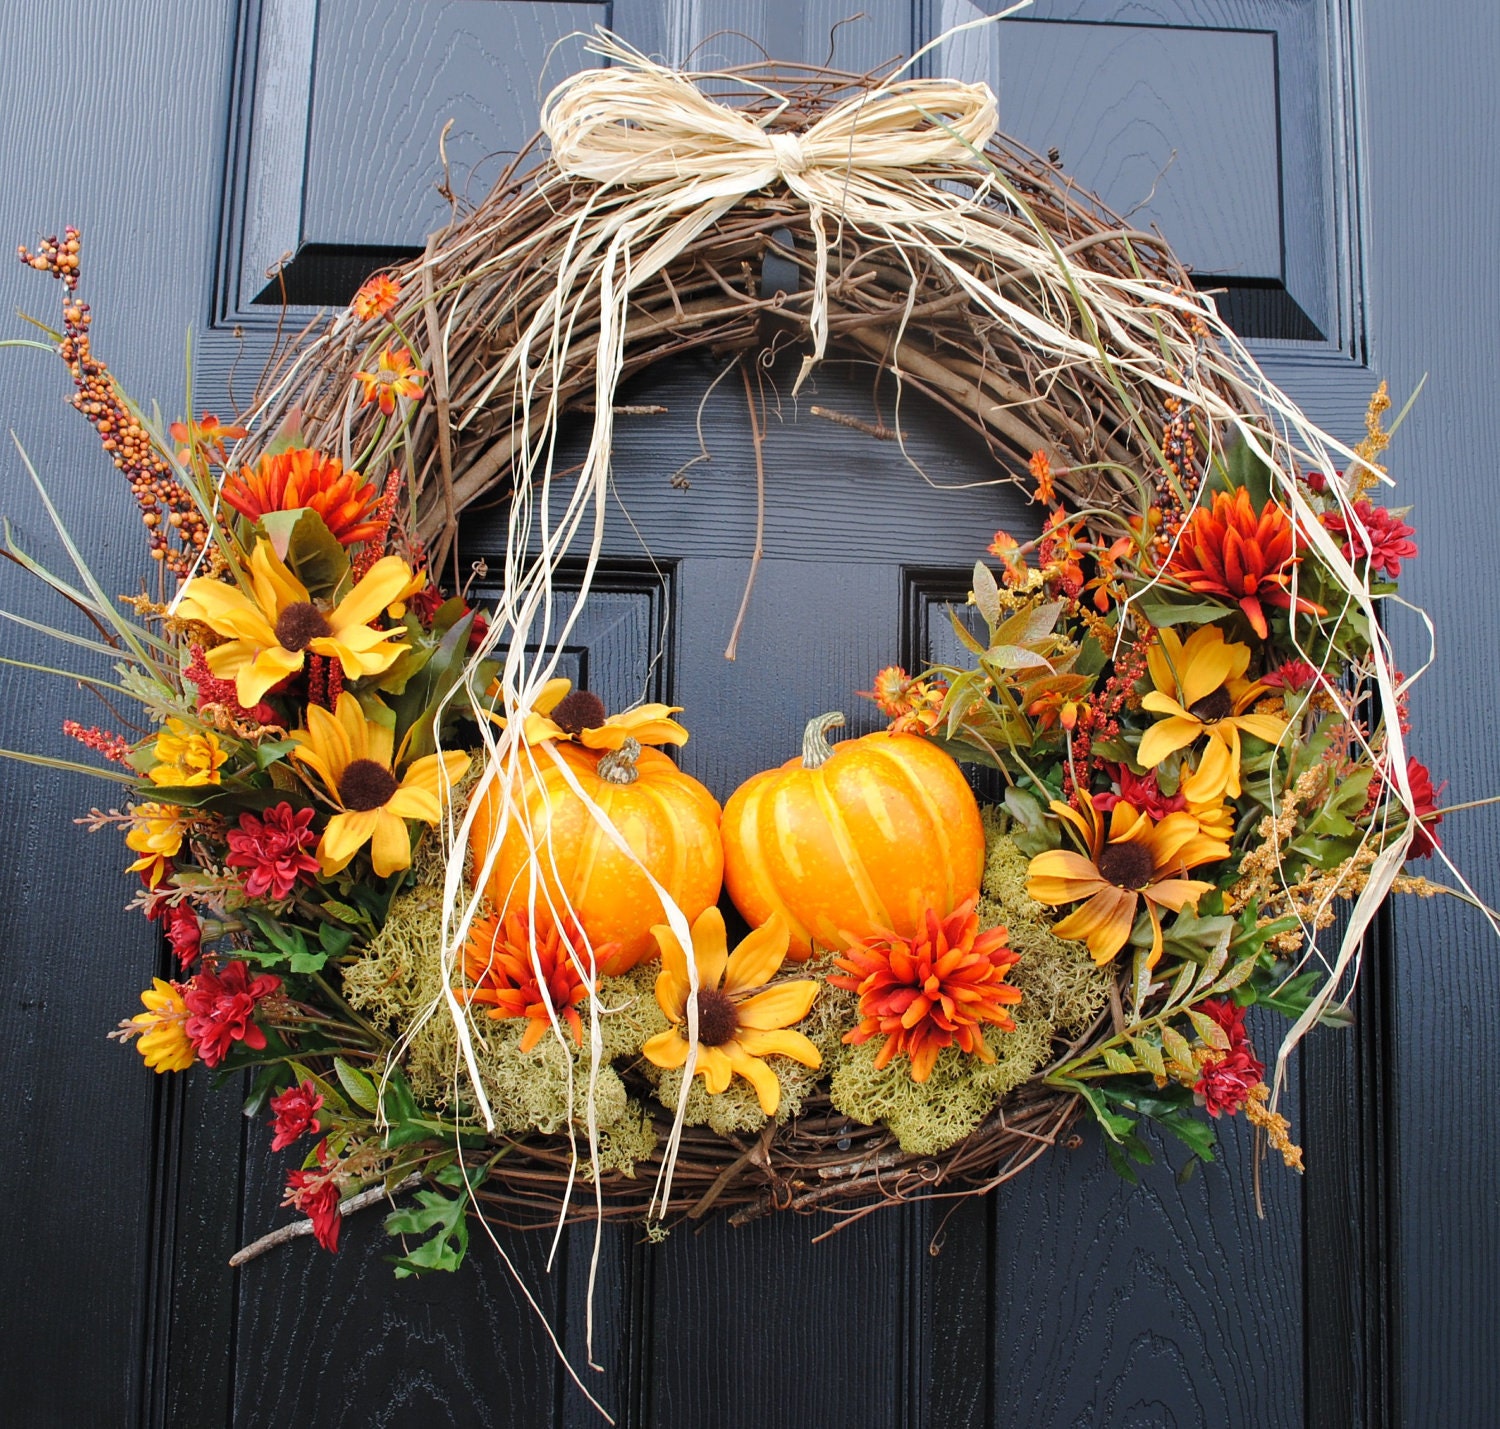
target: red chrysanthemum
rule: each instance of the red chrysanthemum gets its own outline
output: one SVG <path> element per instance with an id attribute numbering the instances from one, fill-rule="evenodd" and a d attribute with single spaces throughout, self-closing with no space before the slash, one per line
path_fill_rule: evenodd
<path id="1" fill-rule="evenodd" d="M 1107 812 L 1122 802 L 1148 814 L 1152 819 L 1159 822 L 1169 814 L 1187 809 L 1186 797 L 1180 791 L 1170 796 L 1162 793 L 1155 770 L 1149 770 L 1143 775 L 1136 775 L 1125 765 L 1105 765 L 1105 773 L 1118 787 L 1118 793 L 1109 791 L 1092 795 L 1095 809 Z"/>
<path id="2" fill-rule="evenodd" d="M 1184 526 L 1176 549 L 1167 565 L 1165 575 L 1196 592 L 1221 596 L 1240 605 L 1260 639 L 1269 638 L 1263 605 L 1290 609 L 1293 601 L 1288 588 L 1299 558 L 1294 551 L 1294 528 L 1287 514 L 1270 499 L 1257 514 L 1247 490 L 1241 486 L 1232 493 L 1216 492 L 1210 506 L 1198 506 Z M 1299 611 L 1322 614 L 1321 608 L 1299 597 L 1295 605 Z"/>
<path id="3" fill-rule="evenodd" d="M 842 1039 L 854 1046 L 881 1034 L 887 1038 L 874 1063 L 881 1070 L 899 1053 L 909 1057 L 913 1081 L 925 1082 L 942 1050 L 952 1044 L 988 1063 L 995 1059 L 983 1039 L 983 1023 L 1013 1032 L 1016 1026 L 1004 1007 L 1020 1002 L 1021 991 L 1004 981 L 1009 969 L 1020 957 L 1008 947 L 1005 927 L 980 933 L 974 908 L 978 897 L 972 897 L 942 920 L 929 908 L 919 932 L 909 939 L 887 931 L 853 946 L 834 962 L 850 975 L 829 977 L 830 984 L 858 993 L 861 1022 Z"/>
<path id="4" fill-rule="evenodd" d="M 187 968 L 199 957 L 201 950 L 201 923 L 193 909 L 184 902 L 165 906 L 162 920 L 168 941 L 181 966 Z"/>
<path id="5" fill-rule="evenodd" d="M 342 1217 L 339 1210 L 341 1195 L 337 1178 L 337 1165 L 328 1163 L 325 1142 L 318 1146 L 319 1167 L 291 1170 L 288 1174 L 285 1200 L 281 1203 L 299 1209 L 312 1223 L 314 1237 L 323 1248 L 331 1253 L 337 1252 Z"/>
<path id="6" fill-rule="evenodd" d="M 1198 1004 L 1197 1010 L 1208 1016 L 1224 1030 L 1229 1040 L 1228 1050 L 1212 1050 L 1200 1066 L 1200 1077 L 1194 1088 L 1195 1093 L 1203 1098 L 1206 1109 L 1216 1118 L 1223 1114 L 1234 1114 L 1244 1105 L 1251 1089 L 1260 1083 L 1264 1074 L 1264 1065 L 1256 1058 L 1244 1026 L 1245 1008 L 1227 999 L 1210 999 Z"/>
<path id="7" fill-rule="evenodd" d="M 313 852 L 319 837 L 311 828 L 315 811 L 310 808 L 296 810 L 284 802 L 270 808 L 259 818 L 251 812 L 241 812 L 238 829 L 228 831 L 228 867 L 248 870 L 244 889 L 250 897 L 280 900 L 289 897 L 300 878 L 318 873 L 319 865 Z"/>
<path id="8" fill-rule="evenodd" d="M 1436 802 L 1446 784 L 1435 789 L 1428 769 L 1414 758 L 1408 757 L 1407 774 L 1413 800 L 1416 821 L 1407 860 L 1430 857 L 1441 845 L 1433 830 L 1442 822 L 1442 814 L 1438 809 Z"/>
<path id="9" fill-rule="evenodd" d="M 1354 513 L 1364 529 L 1359 531 L 1341 509 L 1323 514 L 1322 523 L 1329 533 L 1342 539 L 1342 553 L 1351 562 L 1368 557 L 1372 571 L 1382 571 L 1392 580 L 1399 579 L 1401 560 L 1416 558 L 1419 549 L 1411 538 L 1415 530 L 1388 509 L 1374 506 L 1369 500 L 1362 498 L 1354 502 Z"/>
<path id="10" fill-rule="evenodd" d="M 500 1020 L 523 1017 L 529 1021 L 519 1049 L 529 1052 L 552 1025 L 552 1016 L 567 1021 L 576 1043 L 582 1045 L 582 1027 L 577 1008 L 588 996 L 580 967 L 589 967 L 589 948 L 574 920 L 566 919 L 562 929 L 544 929 L 533 937 L 525 910 L 500 918 L 493 915 L 474 924 L 464 950 L 465 975 L 470 985 L 462 991 L 467 1001 L 488 1004 L 490 1018 Z M 594 948 L 598 967 L 607 970 L 619 946 L 613 943 Z"/>
<path id="11" fill-rule="evenodd" d="M 255 470 L 241 468 L 227 478 L 221 492 L 226 503 L 252 521 L 272 512 L 308 508 L 318 514 L 341 545 L 366 542 L 381 534 L 381 524 L 372 517 L 379 496 L 376 486 L 356 471 L 345 471 L 340 460 L 310 449 L 296 448 L 262 457 Z"/>
<path id="12" fill-rule="evenodd" d="M 313 1082 L 309 1078 L 270 1098 L 269 1104 L 273 1114 L 272 1124 L 273 1132 L 272 1151 L 279 1151 L 292 1144 L 304 1134 L 316 1134 L 322 1129 L 315 1113 L 324 1105 L 324 1099 L 316 1090 Z"/>
<path id="13" fill-rule="evenodd" d="M 1260 683 L 1267 687 L 1282 689 L 1292 693 L 1299 693 L 1321 680 L 1317 669 L 1305 660 L 1290 657 L 1261 676 Z"/>
<path id="14" fill-rule="evenodd" d="M 282 981 L 274 974 L 251 975 L 247 964 L 236 960 L 218 972 L 200 971 L 186 987 L 183 996 L 189 1015 L 186 1025 L 187 1034 L 205 1065 L 211 1068 L 217 1066 L 229 1052 L 234 1041 L 252 1050 L 262 1050 L 267 1044 L 266 1033 L 252 1020 L 259 1001 L 279 990 Z"/>

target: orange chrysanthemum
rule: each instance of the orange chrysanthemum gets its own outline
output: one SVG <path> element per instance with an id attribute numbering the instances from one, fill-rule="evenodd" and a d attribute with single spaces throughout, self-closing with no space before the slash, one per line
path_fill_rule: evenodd
<path id="1" fill-rule="evenodd" d="M 389 274 L 377 274 L 362 285 L 351 300 L 351 308 L 357 318 L 363 321 L 383 317 L 391 311 L 399 300 L 401 291 L 398 283 Z"/>
<path id="2" fill-rule="evenodd" d="M 1257 515 L 1248 491 L 1241 486 L 1232 493 L 1217 492 L 1210 507 L 1200 506 L 1188 519 L 1165 573 L 1195 592 L 1222 596 L 1238 604 L 1261 640 L 1269 637 L 1263 604 L 1290 610 L 1294 601 L 1288 588 L 1299 558 L 1294 552 L 1294 528 L 1287 514 L 1270 499 Z M 1324 615 L 1322 608 L 1298 596 L 1297 611 Z"/>
<path id="3" fill-rule="evenodd" d="M 1004 981 L 1009 969 L 1020 957 L 1007 946 L 1008 931 L 1002 927 L 980 933 L 974 908 L 978 897 L 972 897 L 942 920 L 929 908 L 921 929 L 910 939 L 888 932 L 855 945 L 834 961 L 850 975 L 828 977 L 830 984 L 858 993 L 861 1022 L 842 1039 L 847 1044 L 859 1045 L 882 1033 L 887 1039 L 876 1056 L 875 1067 L 882 1070 L 897 1054 L 909 1057 L 913 1081 L 926 1082 L 941 1051 L 952 1044 L 986 1062 L 995 1061 L 983 1038 L 983 1024 L 989 1023 L 1008 1033 L 1016 1028 L 1005 1008 L 1021 1001 L 1021 990 Z"/>
<path id="4" fill-rule="evenodd" d="M 318 514 L 341 545 L 368 541 L 381 533 L 381 522 L 370 518 L 379 498 L 376 486 L 356 471 L 345 471 L 340 460 L 309 449 L 297 448 L 262 457 L 254 471 L 241 469 L 226 479 L 222 494 L 227 504 L 252 521 L 272 512 L 309 508 Z"/>
<path id="5" fill-rule="evenodd" d="M 562 928 L 539 930 L 534 940 L 525 910 L 500 918 L 494 915 L 474 923 L 464 949 L 464 972 L 470 985 L 461 993 L 468 1002 L 489 1004 L 488 1017 L 499 1021 L 523 1016 L 529 1022 L 519 1048 L 523 1052 L 532 1050 L 552 1024 L 553 1017 L 566 1021 L 578 1046 L 584 1038 L 578 1008 L 589 995 L 581 969 L 608 964 L 618 945 L 602 945 L 591 951 L 575 921 L 565 918 Z"/>
<path id="6" fill-rule="evenodd" d="M 409 350 L 404 347 L 394 348 L 388 347 L 379 355 L 376 372 L 357 371 L 354 376 L 363 388 L 362 399 L 364 404 L 378 403 L 382 413 L 388 416 L 394 413 L 397 397 L 418 399 L 423 395 L 425 375 L 413 364 Z"/>

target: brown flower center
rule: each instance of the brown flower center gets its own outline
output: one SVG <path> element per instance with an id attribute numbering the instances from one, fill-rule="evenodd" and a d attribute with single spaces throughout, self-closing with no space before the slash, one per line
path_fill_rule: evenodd
<path id="1" fill-rule="evenodd" d="M 1108 844 L 1098 858 L 1097 867 L 1101 877 L 1107 882 L 1124 889 L 1137 891 L 1149 885 L 1154 869 L 1154 863 L 1150 852 L 1144 845 L 1134 842 Z"/>
<path id="2" fill-rule="evenodd" d="M 1233 710 L 1233 700 L 1227 688 L 1222 686 L 1189 706 L 1189 712 L 1203 724 L 1214 724 L 1230 715 Z"/>
<path id="3" fill-rule="evenodd" d="M 714 989 L 700 988 L 697 994 L 698 1018 L 698 1039 L 701 1045 L 714 1047 L 722 1045 L 732 1039 L 738 1029 L 739 1021 L 736 1005 L 725 993 Z"/>
<path id="4" fill-rule="evenodd" d="M 605 705 L 597 695 L 585 690 L 574 690 L 562 698 L 552 710 L 550 717 L 555 724 L 567 734 L 580 735 L 587 729 L 597 728 L 603 725 L 607 716 Z"/>
<path id="5" fill-rule="evenodd" d="M 327 637 L 333 632 L 322 612 L 309 602 L 296 602 L 286 607 L 278 617 L 275 627 L 276 638 L 281 648 L 294 652 L 303 652 L 314 639 Z"/>
<path id="6" fill-rule="evenodd" d="M 352 811 L 363 812 L 382 808 L 396 791 L 399 786 L 391 772 L 378 762 L 368 759 L 356 759 L 347 766 L 338 782 L 338 794 L 345 808 Z"/>

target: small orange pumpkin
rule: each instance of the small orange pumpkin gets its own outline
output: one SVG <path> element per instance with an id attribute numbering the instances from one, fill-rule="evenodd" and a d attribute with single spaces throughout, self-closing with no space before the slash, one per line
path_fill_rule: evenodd
<path id="1" fill-rule="evenodd" d="M 819 715 L 806 726 L 802 757 L 748 779 L 727 801 L 722 820 L 726 884 L 736 906 L 754 927 L 778 912 L 792 929 L 790 957 L 801 962 L 817 948 L 841 950 L 882 930 L 913 937 L 929 907 L 941 918 L 979 891 L 985 853 L 983 828 L 976 799 L 955 760 L 934 745 L 916 735 L 879 733 L 829 746 L 825 731 L 844 722 L 842 713 Z"/>
<path id="2" fill-rule="evenodd" d="M 718 803 L 703 785 L 680 771 L 669 757 L 628 737 L 620 749 L 601 753 L 567 742 L 547 746 L 574 773 L 579 785 L 612 822 L 627 845 L 675 901 L 690 922 L 719 899 L 723 867 Z M 593 944 L 618 943 L 619 951 L 604 971 L 622 972 L 656 953 L 651 928 L 665 921 L 661 901 L 640 867 L 614 844 L 543 749 L 536 750 L 540 773 L 525 780 L 523 801 L 539 849 L 536 909 L 539 924 L 552 925 L 547 896 L 561 908 L 564 897 Z M 500 915 L 526 907 L 530 896 L 530 852 L 518 821 L 504 835 L 484 891 Z M 481 869 L 502 812 L 501 786 L 493 776 L 481 792 L 469 843 L 476 870 Z"/>

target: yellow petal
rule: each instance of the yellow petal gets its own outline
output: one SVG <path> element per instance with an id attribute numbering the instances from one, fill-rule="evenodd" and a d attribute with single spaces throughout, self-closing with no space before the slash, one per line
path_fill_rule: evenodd
<path id="1" fill-rule="evenodd" d="M 1242 732 L 1273 745 L 1279 743 L 1287 727 L 1287 721 L 1275 716 L 1266 714 L 1245 714 L 1237 717 L 1233 721 Z"/>
<path id="2" fill-rule="evenodd" d="M 1110 887 L 1102 878 L 1094 864 L 1079 854 L 1066 850 L 1052 850 L 1036 856 L 1029 863 L 1027 893 L 1034 901 L 1051 906 L 1078 901 Z"/>
<path id="3" fill-rule="evenodd" d="M 1164 715 L 1173 715 L 1187 719 L 1197 719 L 1182 704 L 1168 695 L 1152 690 L 1142 697 L 1142 707 L 1152 712 Z"/>
<path id="4" fill-rule="evenodd" d="M 236 587 L 212 578 L 200 577 L 189 582 L 178 605 L 177 614 L 181 619 L 201 621 L 220 634 L 249 642 L 258 647 L 277 644 L 273 626 L 258 606 Z"/>
<path id="5" fill-rule="evenodd" d="M 1233 772 L 1231 757 L 1227 746 L 1220 741 L 1210 740 L 1204 747 L 1196 768 L 1181 781 L 1181 790 L 1190 806 L 1216 804 L 1221 800 Z"/>
<path id="6" fill-rule="evenodd" d="M 252 660 L 240 665 L 236 674 L 236 697 L 242 707 L 251 708 L 274 686 L 303 667 L 305 657 L 299 652 L 289 652 L 274 644 L 259 651 Z"/>
<path id="7" fill-rule="evenodd" d="M 716 906 L 710 906 L 696 919 L 691 928 L 694 954 L 700 987 L 717 990 L 723 977 L 728 960 L 726 928 L 722 914 Z"/>
<path id="8" fill-rule="evenodd" d="M 676 1029 L 672 1028 L 653 1036 L 644 1043 L 641 1050 L 646 1059 L 658 1067 L 669 1070 L 679 1068 L 685 1064 L 689 1051 L 689 1044 Z"/>
<path id="9" fill-rule="evenodd" d="M 571 691 L 571 680 L 561 677 L 557 677 L 547 680 L 533 703 L 533 710 L 539 715 L 547 715 Z"/>
<path id="10" fill-rule="evenodd" d="M 704 1077 L 706 1090 L 711 1094 L 720 1094 L 728 1088 L 734 1070 L 726 1053 L 722 1047 L 714 1047 L 699 1045 L 696 1073 Z"/>
<path id="11" fill-rule="evenodd" d="M 332 719 L 342 734 L 349 760 L 371 759 L 390 768 L 390 733 L 377 726 L 373 730 L 356 697 L 344 690 L 339 696 Z M 377 734 L 384 734 L 384 758 L 380 749 L 371 745 Z M 310 721 L 313 712 L 309 710 Z"/>
<path id="12" fill-rule="evenodd" d="M 352 626 L 367 626 L 407 589 L 412 579 L 412 571 L 399 556 L 388 555 L 375 562 L 360 581 L 329 615 L 329 623 L 336 636 Z"/>
<path id="13" fill-rule="evenodd" d="M 822 1065 L 821 1055 L 816 1047 L 804 1034 L 788 1029 L 775 1029 L 765 1030 L 742 1028 L 734 1039 L 744 1050 L 754 1056 L 783 1055 L 810 1067 L 816 1068 Z"/>
<path id="14" fill-rule="evenodd" d="M 724 1049 L 732 1070 L 751 1083 L 755 1090 L 762 1110 L 768 1116 L 774 1116 L 779 1106 L 781 1088 L 775 1073 L 763 1063 L 732 1041 Z"/>
<path id="15" fill-rule="evenodd" d="M 378 877 L 385 878 L 411 865 L 411 844 L 409 832 L 402 818 L 388 809 L 372 810 L 375 822 L 371 843 L 373 868 Z"/>
<path id="16" fill-rule="evenodd" d="M 309 592 L 277 555 L 269 541 L 259 540 L 251 554 L 249 564 L 252 585 L 258 604 L 272 623 L 287 606 L 310 601 Z"/>
<path id="17" fill-rule="evenodd" d="M 1235 643 L 1226 643 L 1216 627 L 1204 626 L 1195 631 L 1184 647 L 1185 667 L 1179 667 L 1181 703 L 1188 708 L 1220 688 L 1233 676 L 1242 673 L 1249 660 L 1249 647 Z"/>
<path id="18" fill-rule="evenodd" d="M 318 845 L 317 854 L 322 872 L 329 876 L 343 869 L 364 844 L 373 836 L 379 811 L 340 812 L 331 818 Z"/>
<path id="19" fill-rule="evenodd" d="M 338 660 L 347 679 L 354 680 L 383 672 L 390 667 L 406 647 L 400 643 L 390 642 L 379 632 L 369 631 L 367 627 L 356 627 L 331 637 L 319 637 L 309 642 L 309 649 L 321 655 Z M 361 638 L 360 631 L 375 638 L 375 643 L 367 648 L 361 648 L 369 643 Z"/>
<path id="20" fill-rule="evenodd" d="M 1153 769 L 1172 753 L 1192 743 L 1203 731 L 1203 726 L 1196 720 L 1171 717 L 1154 724 L 1144 733 L 1137 751 L 1137 762 L 1144 768 Z"/>
<path id="21" fill-rule="evenodd" d="M 656 994 L 659 1005 L 668 1018 L 679 1022 L 684 1021 L 689 985 L 686 956 L 673 930 L 667 924 L 653 926 L 651 931 L 660 950 L 661 972 L 656 979 Z"/>
<path id="22" fill-rule="evenodd" d="M 1100 892 L 1069 916 L 1054 925 L 1053 932 L 1059 937 L 1084 941 L 1096 963 L 1101 966 L 1110 961 L 1127 942 L 1135 917 L 1137 894 L 1126 890 L 1110 887 Z"/>
<path id="23" fill-rule="evenodd" d="M 781 967 L 789 948 L 789 928 L 779 913 L 774 913 L 764 924 L 747 935 L 729 958 L 723 988 L 726 993 L 735 994 L 765 985 Z"/>
<path id="24" fill-rule="evenodd" d="M 1158 630 L 1158 640 L 1149 648 L 1147 658 L 1152 680 L 1158 691 L 1174 695 L 1179 692 L 1178 675 L 1184 664 L 1182 645 L 1175 633 L 1169 627 Z"/>
<path id="25" fill-rule="evenodd" d="M 810 1009 L 818 993 L 819 985 L 815 980 L 807 979 L 784 983 L 768 989 L 738 1004 L 737 1009 L 739 1023 L 742 1027 L 759 1030 L 774 1030 L 788 1027 L 802 1019 Z"/>
<path id="26" fill-rule="evenodd" d="M 1155 903 L 1177 912 L 1190 903 L 1195 904 L 1199 898 L 1216 886 L 1202 880 L 1178 879 L 1169 879 L 1153 884 L 1143 892 L 1149 904 Z"/>

